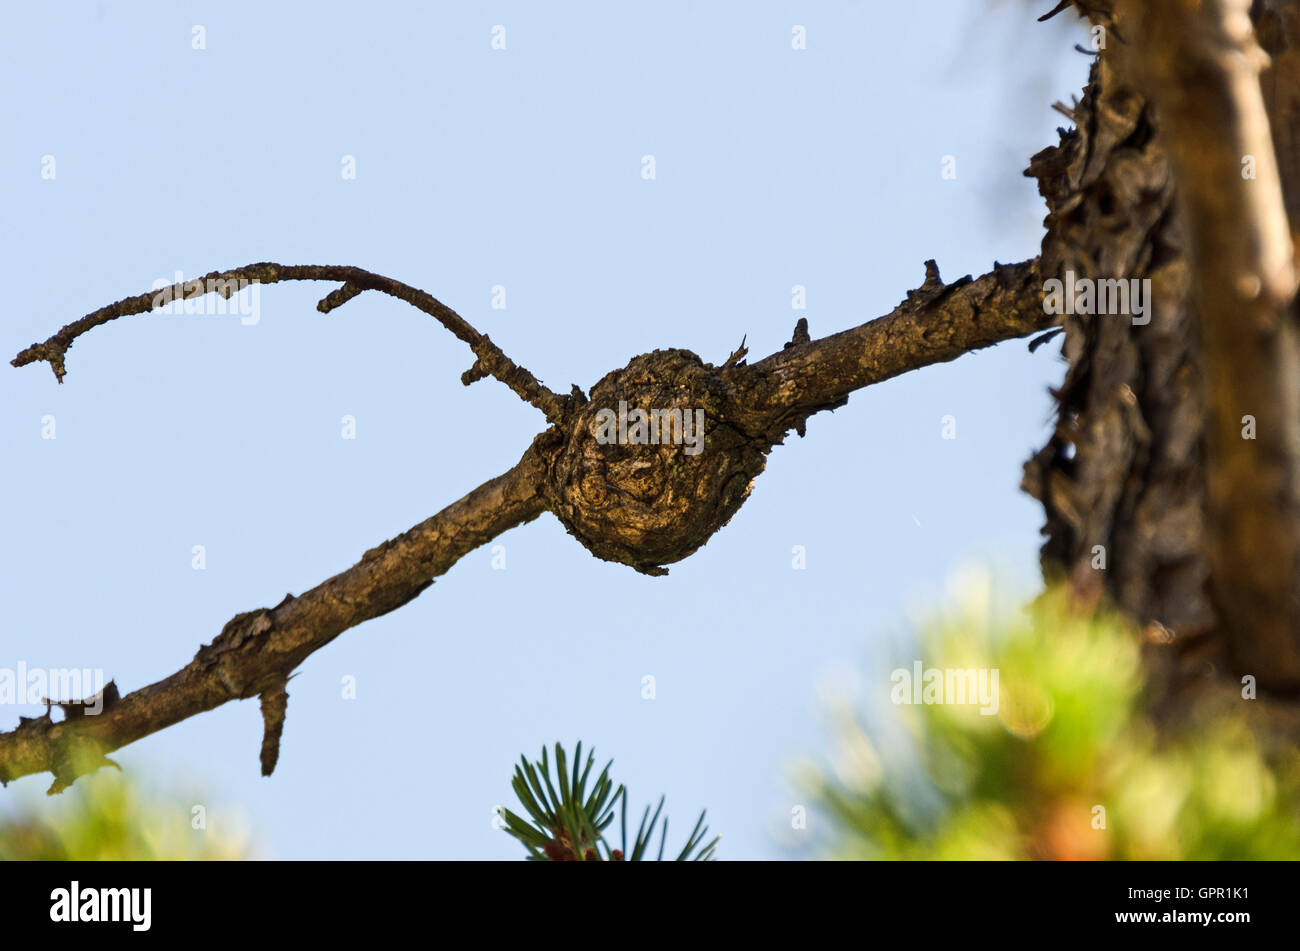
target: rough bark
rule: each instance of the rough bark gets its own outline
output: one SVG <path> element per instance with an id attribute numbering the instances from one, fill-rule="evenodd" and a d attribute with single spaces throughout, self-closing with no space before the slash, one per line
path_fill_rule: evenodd
<path id="1" fill-rule="evenodd" d="M 174 299 L 195 296 L 242 279 L 344 281 L 317 306 L 327 312 L 369 288 L 389 293 L 436 317 L 474 350 L 476 362 L 461 378 L 467 384 L 491 374 L 543 412 L 552 425 L 536 437 L 517 465 L 409 531 L 367 552 L 357 564 L 299 596 L 236 616 L 176 674 L 122 697 L 110 683 L 98 715 L 85 715 L 85 704 L 60 704 L 66 717 L 56 723 L 48 712 L 0 735 L 0 782 L 47 770 L 55 776 L 50 792 L 63 790 L 80 775 L 106 765 L 111 751 L 231 700 L 260 696 L 265 727 L 261 753 L 263 774 L 270 774 L 278 759 L 287 706 L 286 681 L 306 658 L 345 630 L 409 603 L 468 552 L 549 509 L 592 554 L 653 574 L 699 549 L 741 506 L 770 449 L 817 411 L 842 405 L 855 389 L 1010 338 L 1031 334 L 1055 323 L 1043 310 L 1036 260 L 944 285 L 933 262 L 927 262 L 926 281 L 891 314 L 840 334 L 813 341 L 802 319 L 784 350 L 750 366 L 743 345 L 718 367 L 685 350 L 643 354 L 593 386 L 590 399 L 576 387 L 565 397 L 550 392 L 446 306 L 421 290 L 356 268 L 258 264 L 130 298 L 93 312 L 18 355 L 13 365 L 48 361 L 62 383 L 67 352 L 79 334 L 123 316 L 145 313 Z M 595 439 L 595 417 L 601 408 L 617 411 L 620 400 L 631 409 L 705 411 L 704 451 L 691 456 L 680 443 L 649 445 L 602 444 Z"/>
<path id="2" fill-rule="evenodd" d="M 1249 0 L 1208 0 L 1191 8 L 1175 0 L 1125 1 L 1121 8 L 1130 43 L 1122 47 L 1129 74 L 1138 76 L 1154 98 L 1177 171 L 1179 198 L 1188 220 L 1193 271 L 1193 310 L 1197 321 L 1206 404 L 1205 465 L 1207 491 L 1207 536 L 1212 596 L 1234 667 L 1280 686 L 1300 690 L 1300 332 L 1291 309 L 1296 287 L 1290 232 L 1258 73 L 1268 60 L 1256 42 L 1248 13 Z"/>
<path id="3" fill-rule="evenodd" d="M 1133 617 L 1177 632 L 1181 645 L 1209 632 L 1214 619 L 1204 588 L 1209 575 L 1203 552 L 1204 489 L 1201 478 L 1201 393 L 1195 359 L 1195 330 L 1188 305 L 1190 269 L 1185 253 L 1185 226 L 1175 203 L 1171 170 L 1147 101 L 1118 75 L 1104 53 L 1093 67 L 1083 99 L 1072 107 L 1075 128 L 1061 133 L 1061 143 L 1034 156 L 1027 173 L 1036 178 L 1049 210 L 1041 260 L 1043 275 L 1064 279 L 1067 270 L 1089 279 L 1120 277 L 1152 280 L 1154 307 L 1150 324 L 1139 327 L 1124 319 L 1065 316 L 1062 354 L 1069 364 L 1064 380 L 1053 393 L 1058 404 L 1057 425 L 1047 445 L 1026 465 L 1024 488 L 1043 503 L 1046 514 L 1043 571 L 1048 579 L 1064 575 L 1076 592 L 1092 601 L 1106 596 Z"/>
<path id="4" fill-rule="evenodd" d="M 1145 625 L 1159 685 L 1175 695 L 1228 671 L 1257 676 L 1261 686 L 1286 696 L 1300 687 L 1295 599 L 1295 394 L 1294 325 L 1285 235 L 1268 181 L 1271 168 L 1280 170 L 1286 205 L 1294 214 L 1300 183 L 1297 178 L 1296 2 L 1257 2 L 1251 11 L 1274 61 L 1252 93 L 1248 25 L 1219 2 L 1190 5 L 1162 1 L 1150 4 L 1076 3 L 1082 13 L 1109 29 L 1082 100 L 1071 111 L 1077 125 L 1029 166 L 1049 207 L 1042 259 L 1043 275 L 1152 279 L 1155 313 L 1146 327 L 1107 317 L 1065 317 L 1064 354 L 1070 366 L 1057 395 L 1059 421 L 1050 442 L 1027 464 L 1024 486 L 1046 507 L 1044 573 L 1065 576 L 1083 598 L 1108 599 Z M 1275 163 L 1249 98 L 1261 88 L 1280 157 Z M 1243 442 L 1240 418 L 1249 412 L 1270 429 L 1267 441 Z M 1242 155 L 1253 147 L 1265 163 L 1264 182 L 1242 179 Z M 1163 91 L 1163 113 L 1148 98 L 1152 88 Z"/>

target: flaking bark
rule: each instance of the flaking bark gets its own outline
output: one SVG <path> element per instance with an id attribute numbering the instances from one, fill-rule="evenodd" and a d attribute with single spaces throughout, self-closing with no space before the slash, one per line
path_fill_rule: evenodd
<path id="1" fill-rule="evenodd" d="M 1285 447 L 1295 429 L 1294 302 L 1287 302 L 1287 279 L 1262 276 L 1285 265 L 1262 266 L 1262 253 L 1277 262 L 1288 243 L 1270 166 L 1278 170 L 1292 231 L 1300 198 L 1300 85 L 1300 17 L 1296 0 L 1256 1 L 1250 11 L 1272 62 L 1251 90 L 1249 48 L 1249 25 L 1239 4 L 1231 43 L 1200 19 L 1226 12 L 1222 4 L 1113 4 L 1096 0 L 1074 6 L 1108 31 L 1082 100 L 1065 109 L 1077 125 L 1030 164 L 1049 209 L 1041 258 L 1045 277 L 1151 279 L 1154 311 L 1146 327 L 1113 317 L 1065 317 L 1066 378 L 1054 393 L 1060 406 L 1055 434 L 1026 467 L 1024 487 L 1043 502 L 1047 517 L 1042 563 L 1047 579 L 1064 576 L 1085 600 L 1108 600 L 1145 626 L 1156 690 L 1191 698 L 1229 673 L 1254 675 L 1263 689 L 1285 696 L 1297 690 L 1300 628 L 1295 622 L 1294 450 Z M 1239 99 L 1261 91 L 1275 141 Z M 1259 272 L 1259 293 L 1252 302 L 1235 298 L 1252 268 Z M 1242 178 L 1246 151 L 1265 163 L 1264 180 Z M 1242 440 L 1243 415 L 1250 414 L 1269 435 L 1253 441 Z M 1158 30 L 1134 17 L 1161 17 Z M 1164 89 L 1161 109 L 1152 100 L 1152 89 Z"/>

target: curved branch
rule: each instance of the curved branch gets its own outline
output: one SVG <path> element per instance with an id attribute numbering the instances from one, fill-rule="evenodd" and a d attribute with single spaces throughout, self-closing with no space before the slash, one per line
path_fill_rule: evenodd
<path id="1" fill-rule="evenodd" d="M 344 284 L 321 300 L 316 307 L 324 315 L 366 290 L 375 290 L 397 298 L 434 317 L 471 349 L 476 356 L 473 379 L 466 373 L 465 384 L 489 374 L 504 383 L 520 397 L 543 412 L 550 423 L 559 422 L 570 399 L 550 391 L 526 369 L 515 364 L 485 335 L 480 333 L 455 312 L 424 291 L 398 281 L 352 266 L 282 265 L 264 262 L 224 271 L 214 271 L 201 278 L 120 300 L 72 322 L 44 342 L 34 344 L 21 352 L 10 362 L 15 368 L 39 361 L 49 362 L 60 384 L 66 373 L 65 356 L 74 341 L 89 330 L 122 316 L 142 314 L 168 305 L 177 300 L 196 298 L 214 292 L 228 298 L 248 284 L 267 284 L 285 281 L 336 281 Z"/>

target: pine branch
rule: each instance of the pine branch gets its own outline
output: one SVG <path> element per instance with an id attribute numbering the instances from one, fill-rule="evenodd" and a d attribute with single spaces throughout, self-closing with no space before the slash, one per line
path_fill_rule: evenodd
<path id="1" fill-rule="evenodd" d="M 530 764 L 522 755 L 511 785 L 529 817 L 524 818 L 508 810 L 498 809 L 506 832 L 524 844 L 530 861 L 639 861 L 645 859 L 657 828 L 661 831 L 657 860 L 663 860 L 668 831 L 668 817 L 658 826 L 665 799 L 661 797 L 652 819 L 647 806 L 635 838 L 629 846 L 627 835 L 628 793 L 622 784 L 615 790 L 609 775 L 613 760 L 608 762 L 587 794 L 587 784 L 595 759 L 593 750 L 582 767 L 582 742 L 577 743 L 571 776 L 562 744 L 555 744 L 554 782 L 547 748 L 543 746 L 541 759 Z M 675 861 L 709 861 L 715 856 L 720 836 L 704 844 L 708 829 L 704 822 L 707 813 L 703 812 Z M 611 846 L 604 832 L 613 821 L 615 804 L 620 804 L 621 848 Z"/>

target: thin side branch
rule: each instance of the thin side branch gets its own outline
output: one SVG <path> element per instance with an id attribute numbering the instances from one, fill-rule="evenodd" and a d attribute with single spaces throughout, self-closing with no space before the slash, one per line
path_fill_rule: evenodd
<path id="1" fill-rule="evenodd" d="M 504 383 L 520 397 L 543 412 L 550 423 L 559 422 L 570 397 L 557 395 L 546 387 L 526 369 L 515 364 L 485 335 L 480 333 L 455 312 L 424 291 L 395 280 L 352 266 L 283 265 L 264 262 L 224 271 L 214 271 L 201 278 L 120 300 L 93 312 L 68 325 L 47 340 L 24 349 L 11 363 L 15 368 L 39 361 L 48 361 L 60 384 L 66 374 L 65 357 L 74 341 L 89 330 L 122 316 L 143 314 L 165 306 L 176 300 L 195 298 L 214 291 L 227 298 L 246 284 L 269 284 L 284 281 L 340 281 L 343 285 L 323 298 L 316 308 L 326 314 L 366 290 L 375 290 L 397 298 L 434 317 L 474 351 L 477 380 L 489 374 Z"/>
<path id="2" fill-rule="evenodd" d="M 278 685 L 263 691 L 259 698 L 264 724 L 264 733 L 260 756 L 262 776 L 271 776 L 279 759 L 280 743 L 287 711 L 288 696 L 286 679 Z"/>

